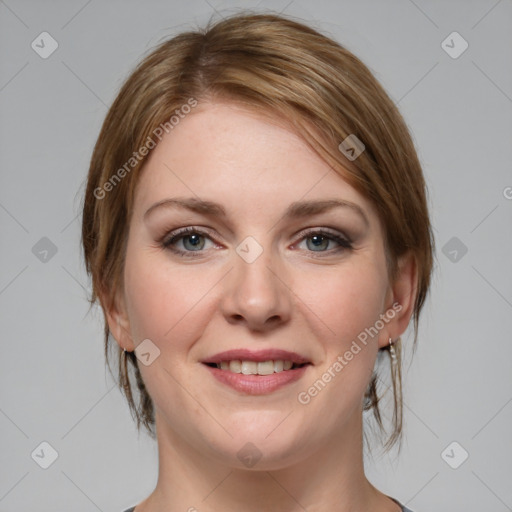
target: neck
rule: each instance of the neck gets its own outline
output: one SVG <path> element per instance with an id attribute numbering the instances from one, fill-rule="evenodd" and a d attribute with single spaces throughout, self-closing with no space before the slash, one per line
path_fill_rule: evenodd
<path id="1" fill-rule="evenodd" d="M 206 456 L 184 440 L 177 432 L 165 427 L 164 420 L 157 411 L 156 418 L 159 459 L 159 475 L 157 485 L 153 493 L 136 508 L 135 512 L 159 512 L 179 510 L 190 512 L 212 512 L 220 510 L 227 512 L 242 510 L 246 512 L 258 512 L 263 509 L 287 512 L 318 512 L 329 510 L 340 512 L 351 512 L 363 510 L 398 511 L 397 505 L 370 484 L 364 474 L 362 447 L 362 412 L 354 414 L 352 420 L 344 425 L 338 435 L 320 447 L 316 445 L 309 455 L 306 447 L 304 454 L 294 454 L 295 460 L 284 468 L 257 471 L 258 463 L 252 469 L 239 469 Z"/>

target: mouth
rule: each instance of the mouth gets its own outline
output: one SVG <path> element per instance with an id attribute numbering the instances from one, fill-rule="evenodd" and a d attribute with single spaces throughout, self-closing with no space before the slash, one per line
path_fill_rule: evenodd
<path id="1" fill-rule="evenodd" d="M 215 368 L 237 374 L 265 376 L 297 369 L 312 364 L 308 362 L 302 363 L 295 363 L 290 360 L 269 360 L 260 362 L 248 360 L 231 360 L 229 361 L 222 361 L 218 363 L 203 363 L 212 368 Z"/>
<path id="2" fill-rule="evenodd" d="M 201 362 L 209 371 L 216 380 L 234 389 L 240 393 L 251 395 L 261 395 L 270 393 L 301 378 L 309 367 L 314 364 L 306 358 L 296 353 L 275 349 L 263 350 L 256 352 L 243 349 L 223 352 L 202 361 Z"/>

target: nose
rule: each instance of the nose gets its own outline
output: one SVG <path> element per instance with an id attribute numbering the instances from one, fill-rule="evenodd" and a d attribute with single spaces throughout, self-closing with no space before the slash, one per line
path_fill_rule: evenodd
<path id="1" fill-rule="evenodd" d="M 248 328 L 255 331 L 266 331 L 277 327 L 289 321 L 292 307 L 292 292 L 289 288 L 283 267 L 271 253 L 270 249 L 265 249 L 258 258 L 250 263 L 238 255 L 234 255 L 234 267 L 227 277 L 221 303 L 221 309 L 227 321 L 232 324 L 244 324 Z"/>

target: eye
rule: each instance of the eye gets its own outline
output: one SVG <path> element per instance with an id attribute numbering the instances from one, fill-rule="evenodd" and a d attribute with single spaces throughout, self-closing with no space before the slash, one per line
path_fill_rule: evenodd
<path id="1" fill-rule="evenodd" d="M 204 253 L 206 241 L 213 241 L 210 235 L 207 231 L 191 226 L 170 233 L 166 238 L 161 241 L 162 247 L 171 251 L 180 256 L 187 257 L 199 257 Z M 336 253 L 353 248 L 349 239 L 336 232 L 332 232 L 325 229 L 308 230 L 302 233 L 301 242 L 306 241 L 307 251 L 317 253 Z M 329 249 L 329 244 L 337 244 L 337 247 Z M 177 247 L 181 243 L 183 248 Z"/>
<path id="2" fill-rule="evenodd" d="M 208 233 L 195 227 L 188 227 L 179 230 L 172 233 L 161 242 L 162 247 L 171 251 L 181 256 L 188 257 L 195 257 L 197 253 L 201 253 L 205 246 L 205 239 L 211 240 Z M 176 247 L 180 241 L 183 245 L 185 250 Z"/>
<path id="3" fill-rule="evenodd" d="M 311 230 L 302 234 L 303 235 L 301 240 L 305 240 L 308 250 L 315 252 L 338 252 L 345 249 L 352 249 L 351 241 L 337 233 L 328 231 L 323 229 L 319 230 Z M 326 250 L 331 242 L 338 244 L 338 247 L 331 250 Z"/>

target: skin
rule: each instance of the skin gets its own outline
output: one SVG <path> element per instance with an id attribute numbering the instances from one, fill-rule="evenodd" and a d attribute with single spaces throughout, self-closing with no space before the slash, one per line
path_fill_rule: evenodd
<path id="1" fill-rule="evenodd" d="M 411 316 L 416 287 L 416 271 L 412 257 L 403 258 L 398 279 L 390 284 L 386 270 L 382 227 L 374 207 L 305 145 L 302 139 L 285 126 L 232 103 L 202 103 L 153 149 L 138 183 L 129 233 L 122 289 L 118 291 L 115 306 L 108 313 L 109 327 L 120 346 L 133 351 L 142 340 L 150 339 L 161 353 L 149 366 L 138 364 L 155 407 L 159 455 L 159 478 L 154 492 L 136 507 L 135 512 L 277 510 L 286 512 L 363 511 L 398 512 L 398 505 L 371 485 L 364 475 L 362 448 L 362 400 L 374 367 L 378 349 L 404 333 Z M 215 380 L 200 360 L 232 348 L 279 348 L 304 354 L 312 363 L 301 379 L 271 393 L 257 396 L 243 394 Z M 403 307 L 306 406 L 296 400 L 299 393 L 308 389 L 343 354 L 362 331 L 376 322 L 396 301 Z M 352 208 L 341 208 L 300 219 L 283 219 L 283 212 L 295 200 L 344 199 L 362 207 L 369 225 Z M 226 220 L 175 208 L 156 208 L 144 219 L 149 206 L 171 197 L 192 197 L 219 202 L 227 210 Z M 177 239 L 173 247 L 200 256 L 193 258 L 181 257 L 159 242 L 171 232 L 188 225 L 210 232 L 202 237 Z M 350 250 L 327 238 L 314 245 L 314 235 L 303 235 L 304 228 L 326 228 L 352 240 Z M 249 264 L 235 250 L 248 235 L 256 239 L 264 252 Z M 247 442 L 255 444 L 262 458 L 249 469 L 236 455 Z"/>

